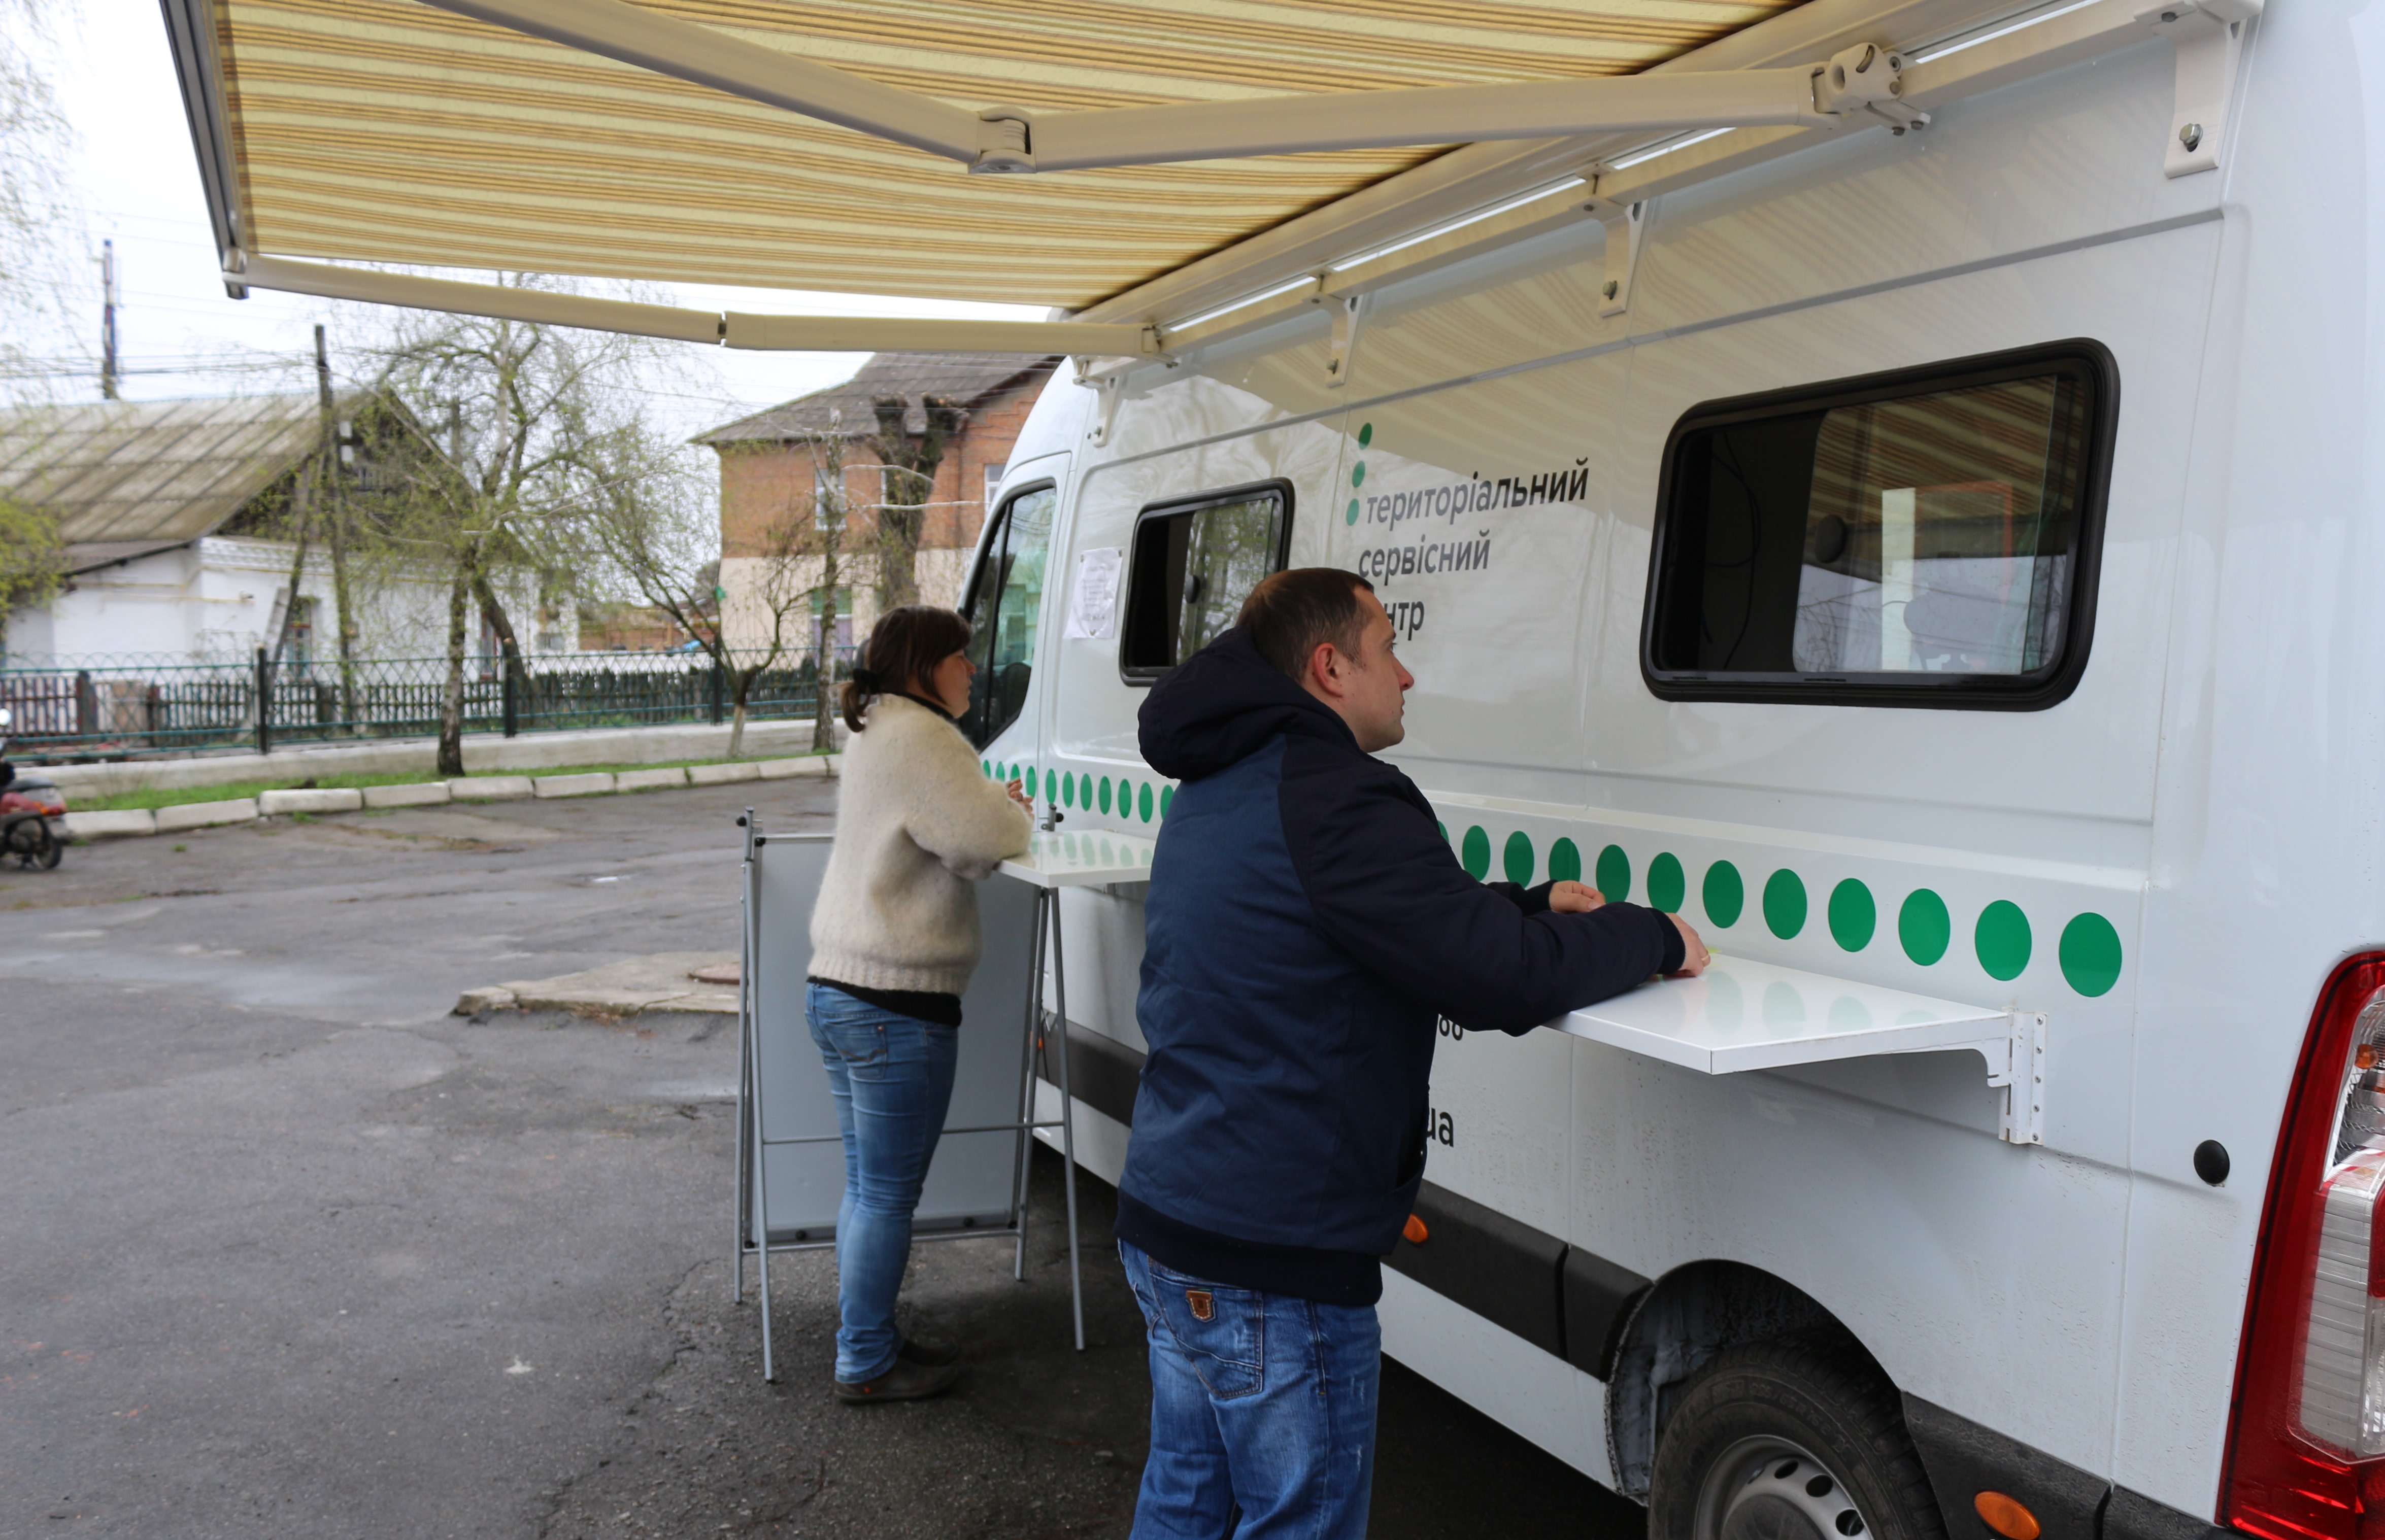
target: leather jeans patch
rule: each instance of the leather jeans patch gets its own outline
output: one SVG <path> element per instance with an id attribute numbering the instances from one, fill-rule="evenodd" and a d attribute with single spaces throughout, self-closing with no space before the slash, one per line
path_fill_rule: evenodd
<path id="1" fill-rule="evenodd" d="M 1205 1323 L 1211 1321 L 1215 1314 L 1214 1298 L 1209 1290 L 1187 1289 L 1186 1296 L 1188 1304 L 1195 1320 Z"/>

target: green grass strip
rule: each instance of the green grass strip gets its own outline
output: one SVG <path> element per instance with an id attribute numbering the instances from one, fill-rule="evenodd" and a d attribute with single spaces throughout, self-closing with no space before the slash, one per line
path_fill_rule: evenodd
<path id="1" fill-rule="evenodd" d="M 175 805 L 255 798 L 268 790 L 302 789 L 309 786 L 319 789 L 360 789 L 381 786 L 427 784 L 443 778 L 420 772 L 322 774 L 312 777 L 247 780 L 196 787 L 138 789 L 103 798 L 67 797 L 69 808 L 76 813 L 162 808 Z M 750 756 L 739 761 L 718 758 L 649 763 L 612 763 L 477 772 L 471 778 L 520 775 L 535 777 L 675 768 L 736 763 L 761 763 L 767 760 L 814 757 L 808 754 Z"/>

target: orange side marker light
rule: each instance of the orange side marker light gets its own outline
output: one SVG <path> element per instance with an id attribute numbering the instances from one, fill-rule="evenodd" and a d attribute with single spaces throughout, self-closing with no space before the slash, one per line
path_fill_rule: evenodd
<path id="1" fill-rule="evenodd" d="M 2016 1498 L 1999 1492 L 1982 1491 L 1975 1497 L 1974 1507 L 1979 1517 L 1992 1531 L 2008 1540 L 2037 1540 L 2042 1532 L 2040 1523 L 2032 1512 Z"/>
<path id="2" fill-rule="evenodd" d="M 1410 1244 L 1424 1245 L 1429 1238 L 1429 1229 L 1419 1216 L 1412 1213 L 1404 1223 L 1402 1235 Z"/>

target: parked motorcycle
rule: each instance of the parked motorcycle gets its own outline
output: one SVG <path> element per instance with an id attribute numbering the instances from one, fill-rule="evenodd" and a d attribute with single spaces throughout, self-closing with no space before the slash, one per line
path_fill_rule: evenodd
<path id="1" fill-rule="evenodd" d="M 68 810 L 63 794 L 53 781 L 37 775 L 20 775 L 5 757 L 7 745 L 6 731 L 12 718 L 6 708 L 0 706 L 0 859 L 13 855 L 24 868 L 56 869 L 61 862 L 66 840 L 63 820 Z"/>

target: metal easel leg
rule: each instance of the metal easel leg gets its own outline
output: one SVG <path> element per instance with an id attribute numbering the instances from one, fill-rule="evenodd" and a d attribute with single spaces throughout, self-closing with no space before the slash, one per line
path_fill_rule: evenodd
<path id="1" fill-rule="evenodd" d="M 763 1369 L 765 1383 L 775 1383 L 771 1311 L 772 1302 L 768 1259 L 768 1236 L 766 1168 L 767 1159 L 760 1096 L 753 1098 L 753 1119 L 750 1131 L 754 1203 L 753 1232 L 756 1255 L 763 1358 Z"/>
<path id="2" fill-rule="evenodd" d="M 736 1235 L 732 1253 L 732 1303 L 742 1304 L 744 1295 L 745 1238 L 751 1232 L 752 1199 L 748 1114 L 753 1099 L 754 1056 L 753 976 L 754 973 L 754 868 L 748 834 L 749 852 L 742 873 L 739 1036 L 741 1059 L 737 1107 L 737 1159 Z M 751 829 L 752 813 L 749 808 L 744 821 Z"/>
<path id="3" fill-rule="evenodd" d="M 1070 1269 L 1075 1347 L 1080 1353 L 1085 1348 L 1073 1140 L 1073 1108 L 1068 1062 L 1068 1041 L 1066 1008 L 1065 959 L 1059 896 L 1057 888 L 1051 890 L 1053 974 L 1057 1007 L 1055 1016 L 1055 1034 L 1057 1045 L 1065 1187 Z"/>
<path id="4" fill-rule="evenodd" d="M 1014 1261 L 1014 1281 L 1023 1281 L 1036 1091 L 1035 1053 L 1042 1012 L 1042 962 L 1043 945 L 1044 908 L 1049 889 L 1038 888 L 1034 893 L 1029 963 L 1029 983 L 1022 1037 L 1018 1127 L 1014 1148 L 1014 1186 L 1012 1209 L 1017 1231 Z"/>

